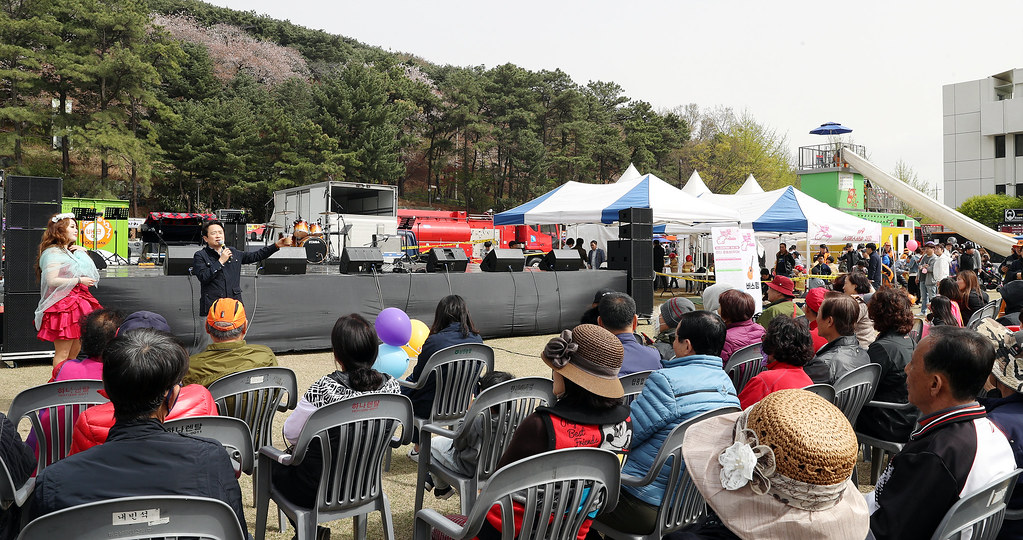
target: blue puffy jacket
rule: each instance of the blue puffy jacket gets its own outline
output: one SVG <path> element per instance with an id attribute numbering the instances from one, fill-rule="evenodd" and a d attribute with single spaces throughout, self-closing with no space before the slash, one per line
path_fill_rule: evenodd
<path id="1" fill-rule="evenodd" d="M 739 407 L 739 402 L 732 382 L 723 370 L 720 357 L 705 355 L 693 355 L 664 362 L 664 368 L 656 371 L 649 376 L 641 393 L 631 405 L 633 439 L 629 457 L 621 473 L 642 477 L 646 475 L 652 465 L 668 434 L 679 424 L 693 417 L 713 409 L 730 406 Z M 639 488 L 622 486 L 628 493 L 653 506 L 660 505 L 670 474 L 670 463 L 664 466 L 654 481 L 647 486 Z"/>

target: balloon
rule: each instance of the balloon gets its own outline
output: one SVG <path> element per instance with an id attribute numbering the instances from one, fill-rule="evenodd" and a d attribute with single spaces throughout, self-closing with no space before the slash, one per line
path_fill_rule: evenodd
<path id="1" fill-rule="evenodd" d="M 403 347 L 411 357 L 418 357 L 426 340 L 429 335 L 430 331 L 426 324 L 419 320 L 415 319 L 411 320 L 412 328 L 412 335 L 407 344 Z"/>
<path id="2" fill-rule="evenodd" d="M 401 377 L 407 369 L 409 357 L 401 347 L 385 344 L 379 344 L 377 358 L 373 368 L 379 372 L 386 373 L 396 378 Z"/>
<path id="3" fill-rule="evenodd" d="M 398 308 L 391 307 L 382 310 L 375 320 L 375 326 L 378 336 L 385 344 L 392 345 L 399 348 L 408 343 L 412 335 L 412 327 L 411 322 L 407 314 Z"/>
<path id="4" fill-rule="evenodd" d="M 906 244 L 907 249 L 911 250 L 909 251 L 914 251 L 919 247 L 919 243 L 915 240 L 908 240 Z"/>

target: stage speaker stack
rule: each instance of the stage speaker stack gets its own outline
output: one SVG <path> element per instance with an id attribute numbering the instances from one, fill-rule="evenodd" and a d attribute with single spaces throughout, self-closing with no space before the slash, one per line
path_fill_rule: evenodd
<path id="1" fill-rule="evenodd" d="M 608 260 L 607 265 L 609 269 L 628 271 L 628 292 L 636 302 L 637 312 L 640 316 L 648 316 L 653 313 L 654 285 L 652 208 L 629 208 L 619 211 L 619 240 L 608 242 Z"/>
<path id="2" fill-rule="evenodd" d="M 428 253 L 426 270 L 431 273 L 436 272 L 448 272 L 463 273 L 465 272 L 469 262 L 464 250 L 456 247 L 457 248 L 432 248 Z"/>
<path id="3" fill-rule="evenodd" d="M 4 302 L 2 351 L 5 359 L 11 354 L 24 358 L 49 356 L 52 351 L 52 344 L 38 339 L 34 323 L 34 313 L 40 298 L 40 283 L 36 280 L 35 267 L 39 245 L 50 218 L 61 211 L 62 182 L 60 178 L 8 176 L 4 180 L 4 192 L 3 211 L 6 229 L 3 239 L 5 244 L 4 277 Z"/>
<path id="4" fill-rule="evenodd" d="M 540 264 L 540 269 L 548 271 L 577 271 L 582 269 L 583 263 L 577 251 L 573 249 L 553 249 L 547 253 Z"/>
<path id="5" fill-rule="evenodd" d="M 519 272 L 523 271 L 525 263 L 524 253 L 519 249 L 494 249 L 481 261 L 481 270 L 487 272 Z"/>
<path id="6" fill-rule="evenodd" d="M 374 247 L 349 247 L 344 249 L 341 259 L 340 266 L 340 272 L 344 274 L 359 274 L 372 273 L 374 268 L 379 273 L 383 265 L 383 257 L 380 248 Z"/>
<path id="7" fill-rule="evenodd" d="M 244 211 L 233 209 L 219 209 L 216 211 L 217 219 L 223 224 L 225 235 L 225 245 L 244 251 L 247 249 L 246 236 L 247 223 Z"/>

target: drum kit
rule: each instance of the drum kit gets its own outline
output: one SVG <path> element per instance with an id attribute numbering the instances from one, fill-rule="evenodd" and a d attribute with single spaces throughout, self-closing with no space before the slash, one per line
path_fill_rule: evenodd
<path id="1" fill-rule="evenodd" d="M 344 232 L 331 232 L 331 217 L 339 214 L 336 212 L 320 212 L 319 216 L 324 216 L 311 223 L 300 217 L 292 222 L 291 228 L 285 227 L 279 237 L 291 236 L 295 246 L 305 248 L 308 262 L 314 264 L 330 263 L 339 260 L 336 253 L 332 249 L 328 240 L 330 236 L 342 236 Z M 287 223 L 287 216 L 295 212 L 291 210 L 275 212 L 274 216 L 284 216 Z M 266 223 L 266 231 L 271 231 L 279 227 L 273 223 Z M 326 225 L 320 223 L 325 219 Z"/>

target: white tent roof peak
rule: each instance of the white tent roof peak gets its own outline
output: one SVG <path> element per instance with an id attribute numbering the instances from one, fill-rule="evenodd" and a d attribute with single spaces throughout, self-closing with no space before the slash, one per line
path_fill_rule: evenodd
<path id="1" fill-rule="evenodd" d="M 683 192 L 696 197 L 711 192 L 700 176 L 697 170 L 694 170 L 686 184 L 682 189 Z"/>
<path id="2" fill-rule="evenodd" d="M 622 174 L 616 182 L 620 182 L 634 180 L 643 176 L 636 168 L 631 162 L 628 167 Z"/>
<path id="3" fill-rule="evenodd" d="M 764 191 L 751 173 L 736 193 L 742 195 L 754 193 L 763 193 Z"/>

